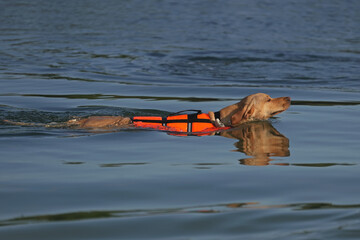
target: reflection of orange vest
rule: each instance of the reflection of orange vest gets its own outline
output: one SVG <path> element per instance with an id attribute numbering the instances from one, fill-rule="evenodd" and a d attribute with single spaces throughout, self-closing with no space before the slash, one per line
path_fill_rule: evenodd
<path id="1" fill-rule="evenodd" d="M 187 114 L 164 117 L 142 116 L 132 117 L 132 120 L 135 127 L 144 128 L 149 128 L 173 132 L 189 133 L 201 133 L 207 132 L 207 133 L 225 129 L 228 128 L 219 128 L 213 125 L 208 114 L 199 113 L 197 114 Z M 199 135 L 201 134 L 194 134 Z"/>

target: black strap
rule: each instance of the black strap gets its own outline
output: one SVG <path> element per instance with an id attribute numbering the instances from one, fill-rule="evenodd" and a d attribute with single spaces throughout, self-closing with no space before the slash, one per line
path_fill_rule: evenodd
<path id="1" fill-rule="evenodd" d="M 190 114 L 188 115 L 187 124 L 187 132 L 192 132 L 192 128 L 193 122 L 197 121 L 198 120 L 197 117 L 198 114 Z"/>
<path id="2" fill-rule="evenodd" d="M 132 119 L 133 122 L 141 122 L 156 123 L 160 123 L 164 124 L 169 123 L 176 123 L 193 122 L 199 122 L 210 123 L 212 122 L 208 119 L 197 119 L 196 116 L 198 114 L 195 114 L 195 118 L 181 119 L 168 120 L 165 118 L 161 119 L 163 120 L 159 120 L 141 119 Z M 192 115 L 187 115 L 190 116 Z"/>
<path id="3" fill-rule="evenodd" d="M 220 117 L 220 111 L 218 111 L 214 113 L 215 117 L 215 119 L 220 119 L 218 120 L 222 119 Z"/>
<path id="4" fill-rule="evenodd" d="M 200 110 L 188 109 L 190 110 L 185 110 L 174 113 L 169 114 L 168 116 L 180 115 L 182 113 L 192 111 L 193 112 L 197 112 L 197 114 L 201 114 L 203 112 Z"/>

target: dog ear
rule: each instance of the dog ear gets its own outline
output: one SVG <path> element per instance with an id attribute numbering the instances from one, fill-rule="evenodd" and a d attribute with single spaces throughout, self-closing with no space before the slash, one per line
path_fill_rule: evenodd
<path id="1" fill-rule="evenodd" d="M 254 105 L 252 102 L 248 102 L 247 100 L 240 102 L 239 107 L 240 110 L 233 114 L 231 118 L 231 125 L 234 126 L 246 121 L 250 119 L 255 111 Z"/>

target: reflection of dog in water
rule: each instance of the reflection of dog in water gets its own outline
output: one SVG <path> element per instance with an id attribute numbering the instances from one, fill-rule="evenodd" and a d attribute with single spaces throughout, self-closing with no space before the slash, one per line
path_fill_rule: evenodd
<path id="1" fill-rule="evenodd" d="M 233 145 L 237 146 L 237 151 L 243 152 L 248 156 L 252 156 L 252 158 L 241 159 L 239 163 L 246 165 L 262 166 L 269 165 L 269 163 L 272 159 L 269 157 L 285 157 L 290 156 L 289 145 L 289 139 L 277 131 L 269 122 L 265 121 L 259 122 L 253 122 L 244 124 L 240 126 L 233 130 L 226 131 L 221 133 L 222 136 L 230 138 L 238 139 L 239 141 Z"/>

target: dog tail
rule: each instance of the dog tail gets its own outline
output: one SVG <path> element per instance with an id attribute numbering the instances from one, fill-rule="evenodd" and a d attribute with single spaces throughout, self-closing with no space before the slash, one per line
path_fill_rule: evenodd
<path id="1" fill-rule="evenodd" d="M 21 126 L 36 126 L 43 127 L 47 125 L 45 124 L 37 123 L 33 123 L 17 122 L 13 121 L 5 119 L 5 120 L 2 121 L 5 122 L 7 124 Z"/>
<path id="2" fill-rule="evenodd" d="M 4 119 L 3 122 L 5 122 L 7 124 L 21 126 L 29 126 L 38 127 L 55 128 L 60 128 L 69 127 L 69 124 L 65 123 L 67 122 L 61 123 L 53 122 L 45 124 L 43 123 L 35 123 L 17 122 L 13 121 Z"/>

